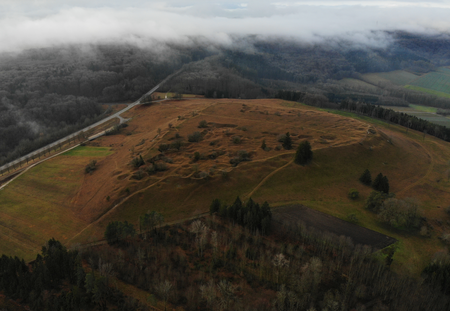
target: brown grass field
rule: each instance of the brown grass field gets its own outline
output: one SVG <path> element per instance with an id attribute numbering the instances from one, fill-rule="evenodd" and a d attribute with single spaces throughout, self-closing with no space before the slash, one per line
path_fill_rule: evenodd
<path id="1" fill-rule="evenodd" d="M 123 117 L 132 118 L 121 134 L 103 137 L 91 142 L 85 151 L 54 158 L 32 169 L 0 192 L 1 234 L 0 252 L 30 258 L 47 239 L 55 237 L 70 246 L 102 238 L 105 227 L 112 220 L 126 220 L 136 225 L 139 216 L 150 210 L 160 211 L 167 221 L 182 220 L 208 211 L 211 199 L 218 198 L 230 204 L 238 195 L 245 199 L 251 197 L 258 202 L 268 201 L 274 207 L 291 204 L 301 204 L 344 220 L 353 212 L 359 220 L 357 224 L 399 240 L 393 266 L 400 271 L 404 269 L 416 273 L 420 271 L 435 252 L 445 247 L 438 238 L 446 228 L 449 217 L 444 211 L 450 198 L 448 172 L 448 155 L 450 151 L 448 143 L 413 131 L 406 133 L 404 128 L 353 115 L 342 115 L 298 104 L 275 99 L 247 100 L 193 98 L 188 100 L 166 101 L 132 109 Z M 380 172 L 388 176 L 391 188 L 398 198 L 413 197 L 420 201 L 423 212 L 434 228 L 430 238 L 394 230 L 380 223 L 375 215 L 364 209 L 364 202 L 371 190 L 358 182 L 358 177 L 368 167 L 374 176 Z M 131 177 L 137 170 L 130 165 L 132 158 L 142 155 L 146 161 L 159 154 L 158 148 L 160 144 L 173 142 L 176 133 L 186 141 L 180 152 L 172 150 L 166 152 L 168 170 L 137 180 Z M 310 140 L 314 153 L 313 163 L 305 168 L 292 162 L 296 146 L 305 139 Z M 276 150 L 278 135 L 290 132 L 294 150 Z M 233 166 L 229 161 L 241 150 L 247 151 L 251 160 Z M 84 166 L 92 159 L 98 159 L 98 169 L 91 175 L 84 174 Z M 202 132 L 203 139 L 199 142 L 187 143 L 187 136 L 196 131 Z M 349 188 L 356 188 L 360 193 L 360 199 L 353 201 L 347 199 Z M 264 139 L 270 150 L 265 152 L 259 147 Z M 207 121 L 207 128 L 197 128 L 201 120 Z M 193 156 L 198 151 L 202 158 L 195 162 Z M 369 128 L 375 129 L 375 134 L 368 133 Z M 209 158 L 213 154 L 218 156 L 214 159 Z"/>

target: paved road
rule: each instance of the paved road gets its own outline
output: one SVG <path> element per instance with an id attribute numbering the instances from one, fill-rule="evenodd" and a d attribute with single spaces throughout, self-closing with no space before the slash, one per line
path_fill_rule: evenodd
<path id="1" fill-rule="evenodd" d="M 170 75 L 165 79 L 149 91 L 136 101 L 120 111 L 91 125 L 83 129 L 69 135 L 54 142 L 32 152 L 15 160 L 0 167 L 0 172 L 3 172 L 9 168 L 34 157 L 43 152 L 77 137 L 78 136 L 104 123 L 116 118 L 119 118 L 120 122 L 122 123 L 124 119 L 120 115 L 125 112 L 140 104 L 142 99 L 146 96 L 150 95 L 158 89 L 158 88 L 175 75 L 182 71 L 180 70 Z"/>

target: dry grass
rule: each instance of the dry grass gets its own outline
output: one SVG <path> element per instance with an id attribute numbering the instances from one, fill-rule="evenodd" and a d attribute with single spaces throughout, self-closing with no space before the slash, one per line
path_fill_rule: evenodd
<path id="1" fill-rule="evenodd" d="M 449 147 L 447 143 L 427 136 L 424 142 L 421 134 L 411 130 L 405 135 L 405 129 L 349 114 L 340 115 L 302 105 L 279 100 L 196 99 L 176 101 L 166 101 L 143 107 L 135 107 L 124 116 L 132 119 L 120 135 L 102 137 L 90 144 L 108 148 L 114 153 L 102 160 L 97 171 L 90 175 L 80 176 L 78 172 L 83 168 L 89 155 L 80 156 L 80 163 L 68 156 L 53 160 L 66 166 L 65 171 L 74 171 L 73 175 L 65 174 L 65 180 L 52 179 L 56 168 L 42 165 L 13 184 L 10 191 L 23 187 L 36 189 L 22 191 L 29 195 L 36 191 L 41 203 L 56 215 L 64 215 L 60 220 L 48 215 L 49 221 L 41 221 L 42 211 L 22 216 L 33 207 L 13 200 L 18 195 L 12 193 L 7 197 L 9 213 L 27 220 L 27 224 L 17 222 L 17 227 L 28 235 L 16 237 L 12 231 L 0 231 L 12 240 L 20 238 L 24 245 L 13 242 L 2 243 L 3 250 L 15 254 L 23 254 L 38 247 L 46 238 L 39 238 L 44 229 L 63 241 L 84 242 L 101 238 L 108 222 L 114 220 L 128 221 L 136 224 L 139 216 L 150 210 L 160 211 L 168 222 L 183 219 L 208 211 L 211 200 L 217 197 L 230 203 L 238 194 L 245 199 L 251 192 L 257 201 L 267 200 L 274 206 L 292 203 L 300 203 L 343 219 L 350 213 L 356 213 L 360 225 L 400 239 L 400 248 L 395 257 L 394 266 L 401 271 L 401 265 L 408 265 L 409 271 L 418 272 L 435 251 L 443 247 L 437 237 L 448 219 L 443 210 L 450 198 L 450 182 L 447 177 Z M 382 225 L 374 215 L 363 209 L 364 201 L 372 189 L 358 183 L 358 176 L 368 167 L 374 176 L 380 172 L 389 177 L 392 191 L 400 198 L 414 196 L 422 203 L 425 217 L 445 221 L 437 224 L 431 238 L 423 238 L 416 235 L 396 232 Z M 197 143 L 187 143 L 180 152 L 172 151 L 165 153 L 171 160 L 166 171 L 138 180 L 130 179 L 135 170 L 129 163 L 133 158 L 142 155 L 146 161 L 159 153 L 158 146 L 163 143 L 171 143 L 176 134 L 186 138 L 195 131 L 203 132 L 203 139 Z M 303 140 L 309 139 L 315 152 L 312 165 L 305 167 L 290 164 L 295 150 L 274 150 L 279 144 L 276 137 L 287 132 L 291 132 L 294 148 Z M 229 161 L 241 150 L 246 150 L 251 156 L 251 162 L 242 162 L 235 168 Z M 346 197 L 349 188 L 356 188 L 362 196 L 359 200 L 351 201 Z M 208 122 L 208 128 L 197 128 L 202 119 Z M 266 141 L 269 151 L 260 149 L 262 140 Z M 196 151 L 204 157 L 196 162 L 193 156 Z M 368 128 L 374 128 L 377 134 L 368 134 Z M 239 144 L 232 141 L 235 136 L 241 137 Z M 214 159 L 207 157 L 216 152 L 219 156 Z M 207 178 L 200 178 L 200 172 L 206 172 Z M 0 200 L 7 198 L 1 193 Z M 20 207 L 12 211 L 17 203 Z"/>

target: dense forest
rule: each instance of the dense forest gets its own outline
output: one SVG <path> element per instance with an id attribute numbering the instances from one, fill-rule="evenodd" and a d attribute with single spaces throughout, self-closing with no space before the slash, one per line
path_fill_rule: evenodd
<path id="1" fill-rule="evenodd" d="M 105 111 L 101 104 L 136 100 L 158 83 L 186 63 L 202 58 L 209 54 L 202 46 L 192 48 L 173 46 L 158 47 L 165 50 L 164 56 L 151 47 L 143 48 L 121 45 L 94 45 L 92 46 L 70 46 L 55 48 L 28 50 L 16 55 L 0 55 L 0 138 L 0 164 L 24 154 L 98 120 Z"/>
<path id="2" fill-rule="evenodd" d="M 182 68 L 182 72 L 163 85 L 160 90 L 204 95 L 211 98 L 261 98 L 274 97 L 279 90 L 295 91 L 306 94 L 306 101 L 325 104 L 326 101 L 337 104 L 346 99 L 378 105 L 406 106 L 410 103 L 450 109 L 450 99 L 438 97 L 386 83 L 370 88 L 359 85 L 342 85 L 338 80 L 344 78 L 360 78 L 365 73 L 402 69 L 417 74 L 429 72 L 440 66 L 450 65 L 449 51 L 450 38 L 439 35 L 423 35 L 400 32 L 385 33 L 388 38 L 381 46 L 367 46 L 361 43 L 331 40 L 327 43 L 312 43 L 283 39 L 263 39 L 250 36 L 233 38 L 234 42 L 230 45 L 222 46 L 191 38 L 190 44 L 178 44 L 156 43 L 152 46 L 142 47 L 122 44 L 69 46 L 27 50 L 17 54 L 0 54 L 0 137 L 6 137 L 0 141 L 0 164 L 5 163 L 36 148 L 95 121 L 103 116 L 104 110 L 101 104 L 135 100 L 169 75 Z"/>
<path id="3" fill-rule="evenodd" d="M 33 262 L 28 265 L 19 259 L 3 256 L 0 260 L 1 289 L 7 296 L 34 310 L 147 310 L 149 304 L 161 308 L 181 307 L 187 310 L 311 310 L 446 310 L 450 307 L 449 284 L 449 254 L 438 254 L 418 278 L 397 275 L 389 269 L 395 250 L 395 244 L 381 251 L 367 246 L 354 245 L 350 238 L 319 232 L 300 223 L 279 223 L 272 220 L 265 229 L 265 215 L 272 215 L 268 203 L 260 205 L 252 201 L 242 202 L 238 197 L 233 204 L 227 205 L 218 200 L 212 202 L 210 216 L 170 226 L 161 226 L 158 213 L 152 212 L 140 217 L 141 227 L 137 235 L 131 223 L 115 227 L 124 229 L 119 239 L 108 240 L 109 244 L 85 248 L 81 251 L 67 251 L 58 241 L 50 240 Z M 115 288 L 117 279 L 147 292 L 147 298 L 140 302 L 124 295 Z M 240 221 L 238 215 L 246 215 Z M 266 235 L 261 235 L 261 230 L 266 231 Z"/>

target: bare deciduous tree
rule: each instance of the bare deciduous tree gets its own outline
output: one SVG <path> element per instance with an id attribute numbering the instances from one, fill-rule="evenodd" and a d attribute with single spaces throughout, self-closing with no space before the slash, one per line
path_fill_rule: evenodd
<path id="1" fill-rule="evenodd" d="M 161 282 L 156 286 L 156 290 L 159 296 L 163 299 L 164 303 L 164 310 L 167 310 L 166 307 L 167 302 L 170 296 L 172 288 L 172 284 L 168 281 L 166 280 L 162 282 Z"/>

